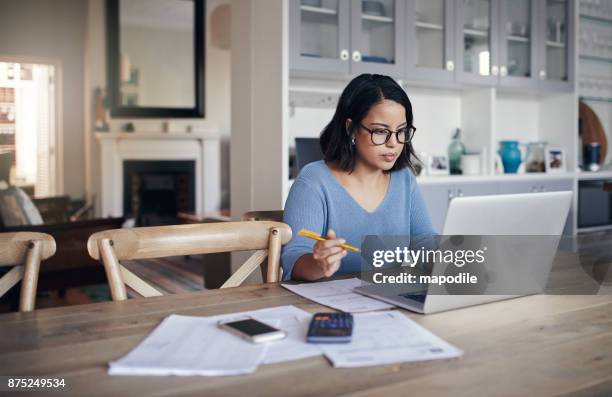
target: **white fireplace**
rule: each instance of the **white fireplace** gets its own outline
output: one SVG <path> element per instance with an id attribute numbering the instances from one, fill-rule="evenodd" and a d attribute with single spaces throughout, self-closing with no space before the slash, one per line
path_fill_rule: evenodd
<path id="1" fill-rule="evenodd" d="M 195 162 L 195 207 L 197 213 L 213 212 L 220 210 L 221 194 L 220 171 L 220 140 L 218 134 L 211 132 L 194 132 L 190 134 L 166 133 L 157 132 L 153 133 L 136 132 L 130 133 L 96 133 L 96 137 L 100 143 L 101 151 L 101 208 L 103 216 L 123 216 L 123 168 L 125 160 L 150 160 L 169 161 L 191 160 Z"/>

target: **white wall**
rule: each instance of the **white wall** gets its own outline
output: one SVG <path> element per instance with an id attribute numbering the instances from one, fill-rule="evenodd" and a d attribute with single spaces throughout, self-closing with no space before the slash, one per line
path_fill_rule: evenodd
<path id="1" fill-rule="evenodd" d="M 497 140 L 518 140 L 522 142 L 533 141 L 540 138 L 540 118 L 539 109 L 540 103 L 539 98 L 522 94 L 513 94 L 507 93 L 503 94 L 498 92 L 496 96 L 496 136 Z"/>
<path id="2" fill-rule="evenodd" d="M 3 1 L 0 10 L 0 54 L 57 59 L 62 62 L 63 80 L 62 90 L 63 98 L 63 132 L 63 168 L 64 192 L 74 197 L 82 197 L 85 191 L 84 150 L 84 116 L 85 110 L 83 89 L 84 85 L 84 44 L 87 3 L 81 0 L 20 0 L 18 1 Z"/>
<path id="3" fill-rule="evenodd" d="M 231 62 L 232 94 L 231 102 L 233 131 L 232 136 L 231 182 L 232 190 L 231 208 L 234 215 L 239 216 L 246 211 L 280 209 L 284 203 L 284 192 L 287 188 L 288 172 L 287 140 L 288 66 L 288 0 L 260 0 L 256 2 L 249 0 L 233 0 L 232 47 L 235 55 Z"/>
<path id="4" fill-rule="evenodd" d="M 441 154 L 446 153 L 447 146 L 455 129 L 461 126 L 461 92 L 453 90 L 435 89 L 417 87 L 407 87 L 406 91 L 413 106 L 414 124 L 417 128 L 414 142 L 415 152 L 437 153 Z M 325 126 L 331 119 L 335 111 L 339 94 L 348 81 L 339 85 L 335 85 L 336 93 L 320 93 L 321 100 L 317 101 L 312 93 L 292 93 L 293 100 L 296 105 L 290 108 L 289 127 L 289 144 L 293 146 L 295 137 L 318 137 Z M 308 104 L 319 103 L 328 97 L 333 99 L 324 101 L 328 106 L 320 105 L 311 108 Z M 329 89 L 325 87 L 317 87 L 322 90 Z M 300 82 L 299 86 L 305 86 L 304 82 Z"/>
<path id="5" fill-rule="evenodd" d="M 229 160 L 230 112 L 230 18 L 229 0 L 207 0 L 205 71 L 205 115 L 205 119 L 177 119 L 176 121 L 213 126 L 217 128 L 222 137 L 221 169 L 222 207 L 229 208 Z M 105 0 L 88 0 L 87 59 L 86 63 L 88 70 L 86 89 L 87 108 L 89 110 L 94 88 L 106 86 L 105 29 Z M 93 135 L 92 122 L 88 121 L 88 142 L 86 146 L 91 168 L 88 181 L 89 191 L 99 197 L 100 193 L 99 146 Z M 137 130 L 152 132 L 162 130 L 162 123 L 168 119 L 114 119 L 110 122 L 112 130 L 119 130 L 124 123 L 133 122 Z M 86 116 L 90 120 L 91 114 Z"/>

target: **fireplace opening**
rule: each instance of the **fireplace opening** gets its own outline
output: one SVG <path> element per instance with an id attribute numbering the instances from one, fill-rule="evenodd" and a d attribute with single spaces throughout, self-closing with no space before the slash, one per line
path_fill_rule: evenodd
<path id="1" fill-rule="evenodd" d="M 126 218 L 134 218 L 137 226 L 153 226 L 178 224 L 178 212 L 195 212 L 195 161 L 172 161 L 158 160 L 154 161 L 126 160 L 123 164 L 123 208 Z"/>

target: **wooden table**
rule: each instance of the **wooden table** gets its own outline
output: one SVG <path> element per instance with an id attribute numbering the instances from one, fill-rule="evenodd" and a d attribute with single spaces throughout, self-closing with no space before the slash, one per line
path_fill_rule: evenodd
<path id="1" fill-rule="evenodd" d="M 25 314 L 13 313 L 0 316 L 0 375 L 63 377 L 68 387 L 76 395 L 135 396 L 197 395 L 202 396 L 347 395 L 491 396 L 612 395 L 612 296 L 557 296 L 535 295 L 437 314 L 421 315 L 405 312 L 409 317 L 466 352 L 463 358 L 352 369 L 334 369 L 322 356 L 274 365 L 262 365 L 253 375 L 232 377 L 127 377 L 107 375 L 107 363 L 124 355 L 134 347 L 166 316 L 172 313 L 201 316 L 292 304 L 311 312 L 327 309 L 294 294 L 275 284 L 270 284 L 118 302 L 112 302 L 41 310 Z"/>

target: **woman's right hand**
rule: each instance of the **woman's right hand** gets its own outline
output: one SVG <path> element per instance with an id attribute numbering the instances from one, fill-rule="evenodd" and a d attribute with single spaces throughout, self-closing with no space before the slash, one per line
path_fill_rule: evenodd
<path id="1" fill-rule="evenodd" d="M 335 232 L 331 229 L 329 229 L 327 235 L 327 240 L 323 241 L 317 241 L 313 247 L 313 258 L 316 264 L 323 273 L 325 277 L 330 277 L 339 270 L 342 258 L 344 258 L 347 254 L 347 250 L 338 245 L 345 243 L 345 240 L 341 238 L 337 240 Z"/>

